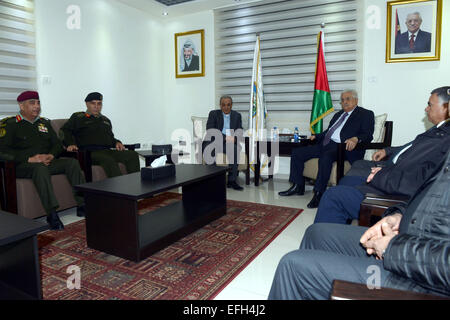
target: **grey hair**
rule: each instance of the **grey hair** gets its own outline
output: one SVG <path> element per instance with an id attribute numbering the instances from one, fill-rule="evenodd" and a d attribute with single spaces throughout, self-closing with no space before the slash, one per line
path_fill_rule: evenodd
<path id="1" fill-rule="evenodd" d="M 231 103 L 232 104 L 233 104 L 233 100 L 232 100 L 231 96 L 227 95 L 223 95 L 223 97 L 222 95 L 219 101 L 219 104 L 221 104 L 222 100 L 225 99 L 230 99 Z"/>
<path id="2" fill-rule="evenodd" d="M 343 91 L 342 90 L 341 97 L 342 99 L 342 95 L 345 93 L 351 93 L 353 98 L 356 99 L 358 99 L 358 94 L 356 90 L 352 89 L 347 89 Z"/>
<path id="3" fill-rule="evenodd" d="M 449 103 L 450 97 L 450 86 L 445 86 L 438 88 L 434 89 L 431 93 L 431 95 L 435 94 L 437 95 L 439 99 L 441 104 Z"/>
<path id="4" fill-rule="evenodd" d="M 407 21 L 408 19 L 408 17 L 412 15 L 418 15 L 418 16 L 421 22 L 422 20 L 423 22 L 420 12 L 412 12 L 414 13 L 409 13 L 406 18 Z"/>

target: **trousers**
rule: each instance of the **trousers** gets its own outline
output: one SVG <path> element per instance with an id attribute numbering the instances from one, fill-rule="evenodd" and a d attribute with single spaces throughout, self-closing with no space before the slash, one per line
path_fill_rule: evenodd
<path id="1" fill-rule="evenodd" d="M 299 249 L 286 254 L 280 261 L 276 270 L 268 298 L 269 300 L 329 299 L 334 279 L 366 284 L 371 288 L 383 287 L 390 272 L 384 269 L 382 260 L 378 260 L 373 256 L 368 256 L 365 250 L 360 244 L 359 239 L 368 228 L 363 227 L 322 223 L 311 225 L 306 231 Z"/>
<path id="2" fill-rule="evenodd" d="M 77 160 L 71 158 L 55 159 L 47 166 L 41 163 L 23 163 L 16 166 L 16 177 L 21 178 L 32 179 L 34 185 L 36 189 L 42 204 L 48 216 L 53 211 L 55 211 L 59 206 L 58 202 L 55 196 L 53 186 L 51 182 L 51 175 L 61 174 L 65 174 L 69 182 L 72 186 L 85 183 L 85 179 Z M 84 198 L 75 191 L 73 191 L 75 200 L 79 206 L 84 205 Z"/>
<path id="3" fill-rule="evenodd" d="M 314 191 L 323 193 L 326 189 L 330 176 L 333 164 L 337 158 L 337 145 L 334 141 L 330 141 L 325 147 L 320 142 L 314 145 L 292 149 L 290 168 L 290 174 L 289 181 L 297 184 L 304 185 L 305 181 L 303 174 L 304 166 L 305 162 L 313 158 L 318 158 L 318 173 L 314 187 Z"/>
<path id="4" fill-rule="evenodd" d="M 104 150 L 91 151 L 92 165 L 100 165 L 104 169 L 106 174 L 109 178 L 118 176 L 122 175 L 121 170 L 120 172 L 119 162 L 124 164 L 126 168 L 128 174 L 131 173 L 140 171 L 140 167 L 139 156 L 137 152 L 130 150 L 124 150 L 122 151 L 106 149 Z"/>
<path id="5" fill-rule="evenodd" d="M 351 185 L 341 185 L 329 188 L 322 196 L 315 218 L 314 223 L 326 223 L 349 224 L 354 219 L 358 219 L 361 202 L 364 200 L 364 194 L 359 191 L 358 189 Z"/>

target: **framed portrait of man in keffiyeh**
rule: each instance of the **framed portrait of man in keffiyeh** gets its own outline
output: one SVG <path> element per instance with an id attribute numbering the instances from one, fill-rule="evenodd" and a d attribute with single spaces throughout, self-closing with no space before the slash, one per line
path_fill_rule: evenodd
<path id="1" fill-rule="evenodd" d="M 176 78 L 193 77 L 201 77 L 205 75 L 204 64 L 204 30 L 196 30 L 187 32 L 175 34 L 175 58 Z"/>

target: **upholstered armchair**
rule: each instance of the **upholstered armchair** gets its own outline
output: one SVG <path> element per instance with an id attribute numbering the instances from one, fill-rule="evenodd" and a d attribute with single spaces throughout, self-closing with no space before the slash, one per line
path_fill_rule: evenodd
<path id="1" fill-rule="evenodd" d="M 392 141 L 393 121 L 385 121 L 387 114 L 383 114 L 375 117 L 375 123 L 374 138 L 371 143 L 361 144 L 356 147 L 358 149 L 366 150 L 365 160 L 371 160 L 372 150 L 379 150 L 391 146 Z M 338 146 L 338 152 L 337 161 L 333 164 L 332 171 L 330 176 L 329 185 L 337 185 L 342 177 L 350 170 L 351 166 L 349 162 L 345 160 L 345 143 L 340 143 Z M 305 162 L 303 176 L 310 179 L 315 180 L 318 172 L 318 158 L 314 158 Z"/>
<path id="2" fill-rule="evenodd" d="M 4 154 L 0 156 L 0 200 L 2 209 L 11 213 L 15 213 L 21 216 L 32 219 L 46 215 L 45 209 L 43 207 L 35 187 L 31 179 L 26 179 L 16 178 L 16 167 L 12 156 Z M 61 211 L 73 207 L 78 206 L 74 198 L 71 185 L 64 174 L 59 174 L 51 176 L 54 192 L 60 206 L 56 211 Z M 67 152 L 61 155 L 64 157 L 77 157 L 76 153 Z M 59 128 L 58 123 L 52 120 L 51 124 L 56 133 Z"/>
<path id="3" fill-rule="evenodd" d="M 97 165 L 92 165 L 91 154 L 92 153 L 88 150 L 78 151 L 74 153 L 78 154 L 76 156 L 85 175 L 85 178 L 87 182 L 99 181 L 108 178 L 104 170 L 101 166 Z M 56 132 L 60 134 L 60 129 L 65 123 L 68 119 L 56 119 L 52 121 L 52 125 Z M 141 146 L 138 144 L 126 144 L 125 147 L 130 150 L 134 150 Z M 124 164 L 119 163 L 119 167 L 122 173 L 123 174 L 127 174 L 126 168 Z"/>
<path id="4" fill-rule="evenodd" d="M 193 140 L 195 151 L 194 150 L 195 155 L 196 163 L 204 163 L 202 155 L 202 143 L 206 133 L 206 129 L 207 117 L 192 116 L 191 119 L 193 123 Z M 245 172 L 246 181 L 246 185 L 250 185 L 250 176 L 249 153 L 249 137 L 245 137 L 241 147 L 242 152 L 240 154 L 238 160 L 238 172 Z M 228 166 L 228 161 L 226 155 L 222 153 L 216 155 L 216 166 Z"/>

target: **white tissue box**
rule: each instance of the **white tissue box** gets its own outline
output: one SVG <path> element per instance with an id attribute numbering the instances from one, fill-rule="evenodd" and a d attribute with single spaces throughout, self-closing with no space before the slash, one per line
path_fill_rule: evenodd
<path id="1" fill-rule="evenodd" d="M 173 164 L 166 164 L 166 165 L 154 168 L 150 167 L 145 167 L 141 168 L 141 179 L 146 180 L 154 180 L 175 176 L 175 165 Z"/>

